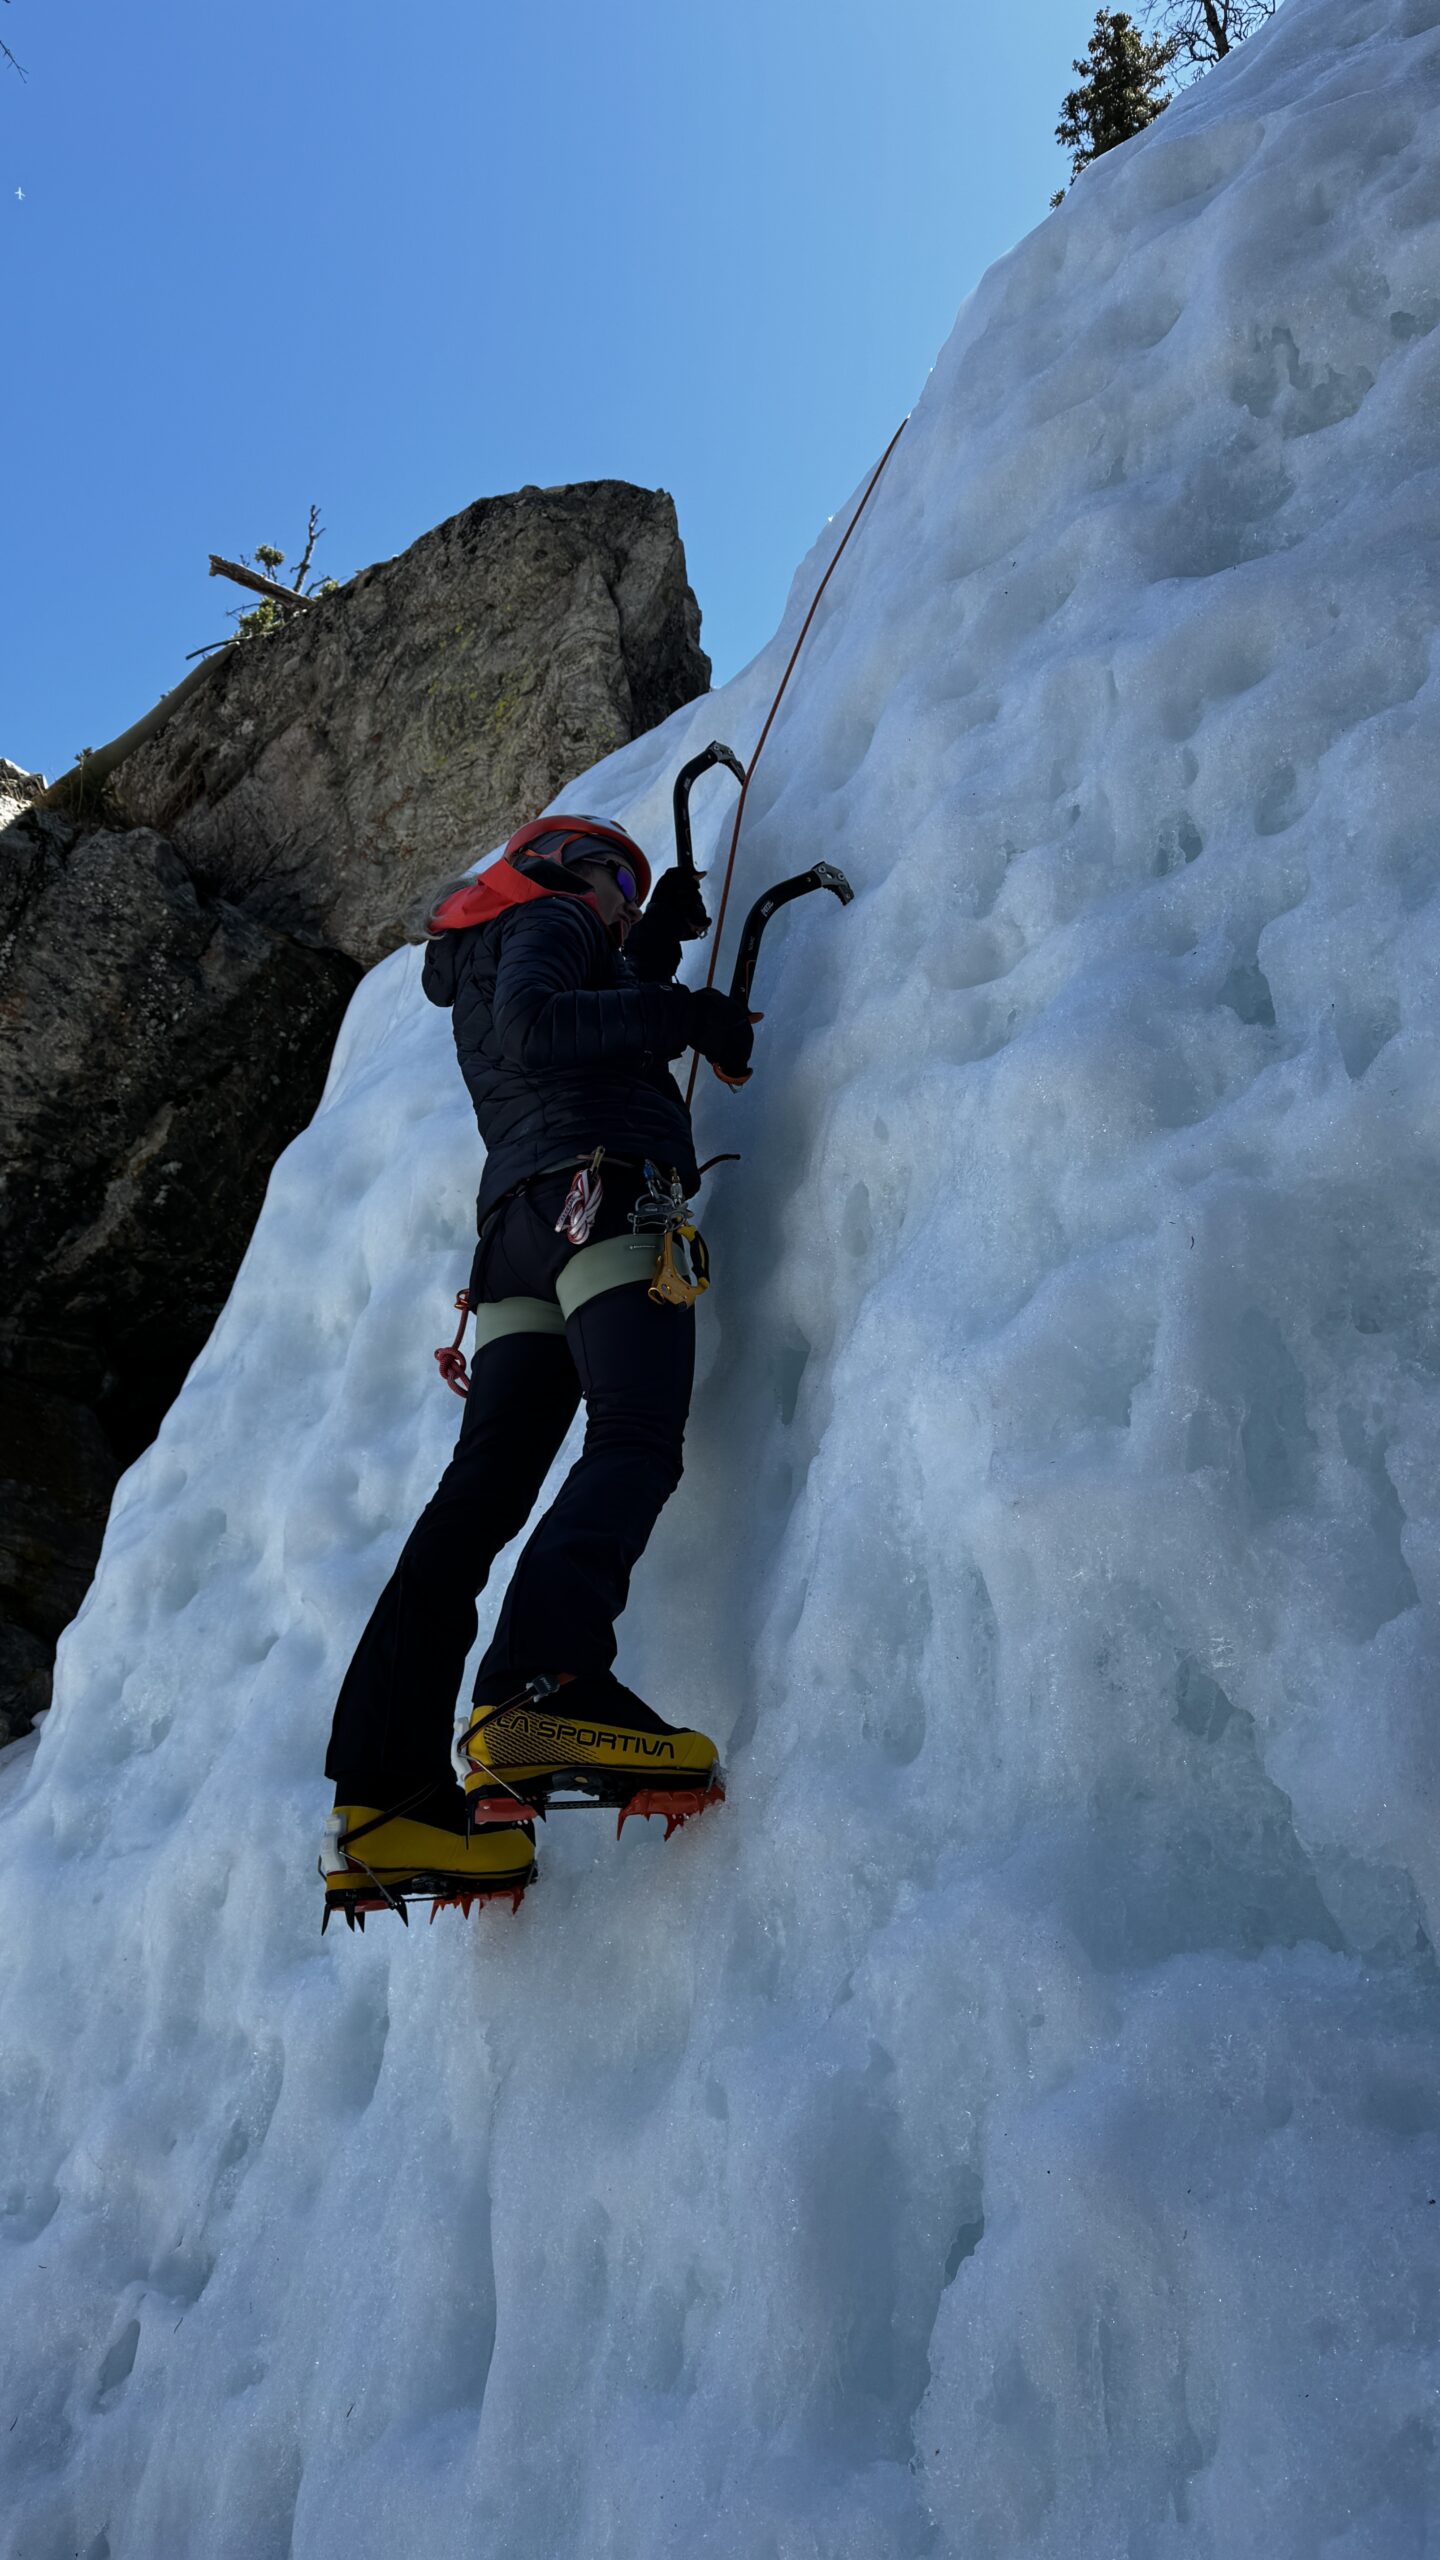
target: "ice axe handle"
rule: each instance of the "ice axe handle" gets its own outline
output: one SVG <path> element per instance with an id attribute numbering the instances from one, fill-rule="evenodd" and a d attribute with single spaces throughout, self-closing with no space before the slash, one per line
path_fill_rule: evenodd
<path id="1" fill-rule="evenodd" d="M 695 782 L 716 765 L 724 765 L 743 786 L 746 778 L 744 767 L 733 750 L 721 742 L 713 740 L 706 748 L 684 765 L 676 776 L 673 792 L 674 831 L 678 867 L 693 880 L 696 876 L 689 809 L 690 793 Z"/>
<path id="2" fill-rule="evenodd" d="M 855 893 L 844 874 L 828 862 L 820 862 L 805 872 L 773 886 L 755 902 L 746 918 L 730 987 L 731 998 L 749 1008 L 761 940 L 768 921 L 781 905 L 818 889 L 830 890 L 844 906 L 851 902 Z"/>

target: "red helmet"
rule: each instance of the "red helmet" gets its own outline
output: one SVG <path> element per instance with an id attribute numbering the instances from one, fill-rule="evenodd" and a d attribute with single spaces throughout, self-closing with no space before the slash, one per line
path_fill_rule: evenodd
<path id="1" fill-rule="evenodd" d="M 524 855 L 542 853 L 562 863 L 569 858 L 569 849 L 583 840 L 595 839 L 602 848 L 623 855 L 634 871 L 641 904 L 650 896 L 653 875 L 643 850 L 621 825 L 585 816 L 555 813 L 531 822 L 517 830 L 505 844 L 503 858 L 512 864 Z"/>

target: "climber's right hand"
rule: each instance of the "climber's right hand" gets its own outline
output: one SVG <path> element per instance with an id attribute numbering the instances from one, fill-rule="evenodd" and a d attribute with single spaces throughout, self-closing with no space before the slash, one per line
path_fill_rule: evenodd
<path id="1" fill-rule="evenodd" d="M 734 1084 L 747 1082 L 754 1035 L 750 1014 L 742 1004 L 715 987 L 691 991 L 690 1044 L 714 1066 L 721 1079 Z"/>

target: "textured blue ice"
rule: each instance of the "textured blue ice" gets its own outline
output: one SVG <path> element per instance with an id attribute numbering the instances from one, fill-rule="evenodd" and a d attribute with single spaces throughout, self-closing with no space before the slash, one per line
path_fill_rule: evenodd
<path id="1" fill-rule="evenodd" d="M 429 1360 L 467 1263 L 478 1150 L 447 1033 L 403 953 L 358 990 L 319 1115 L 281 1162 L 232 1299 L 157 1443 L 126 1478 L 41 1738 L 0 1762 L 0 2547 L 27 2560 L 340 2560 L 402 2550 L 438 2560 L 1417 2560 L 1434 2549 L 1440 2409 L 1440 1714 L 1440 819 L 1436 647 L 1440 613 L 1440 0 L 1291 0 L 1264 32 L 1080 186 L 967 303 L 816 625 L 753 792 L 739 897 L 823 854 L 859 892 L 788 909 L 765 946 L 756 1080 L 741 1098 L 701 1085 L 701 1151 L 744 1150 L 706 1195 L 715 1266 L 687 1467 L 623 1622 L 623 1675 L 723 1742 L 731 1801 L 671 1844 L 570 1817 L 521 1916 L 319 1939 L 320 1763 L 337 1679 L 457 1421 Z M 799 571 L 782 633 L 747 673 L 586 777 L 577 794 L 662 847 L 673 770 L 713 734 L 748 751 L 844 512 Z M 732 787 L 712 776 L 696 796 L 702 860 L 720 844 Z"/>

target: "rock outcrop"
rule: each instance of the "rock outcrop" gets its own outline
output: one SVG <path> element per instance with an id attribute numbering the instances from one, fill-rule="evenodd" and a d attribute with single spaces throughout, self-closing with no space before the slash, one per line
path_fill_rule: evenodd
<path id="1" fill-rule="evenodd" d="M 709 672 L 670 497 L 614 481 L 484 499 L 288 621 L 284 628 L 231 653 L 210 684 L 110 778 L 111 799 L 127 820 L 160 828 L 219 891 L 284 930 L 320 940 L 368 965 L 404 938 L 406 917 L 437 876 L 465 865 L 546 804 L 565 782 L 708 688 Z"/>
<path id="2" fill-rule="evenodd" d="M 44 775 L 27 773 L 8 759 L 0 757 L 0 830 L 9 825 L 20 812 L 34 801 L 45 788 Z"/>
<path id="3" fill-rule="evenodd" d="M 22 1729 L 47 1700 L 50 1653 L 90 1580 L 116 1473 L 149 1441 L 222 1306 L 252 1229 L 275 1156 L 315 1110 L 337 1026 L 360 971 L 342 956 L 304 945 L 199 888 L 174 850 L 151 831 L 84 833 L 58 817 L 28 814 L 0 836 L 0 1120 L 6 1134 L 0 1213 L 0 1742 Z"/>
<path id="4" fill-rule="evenodd" d="M 485 500 L 227 657 L 91 795 L 91 823 L 33 806 L 43 779 L 0 762 L 0 1333 L 0 1744 L 47 1704 L 54 1644 L 88 1587 L 117 1474 L 150 1439 L 228 1295 L 276 1156 L 314 1112 L 345 1003 L 363 968 L 395 946 L 425 891 L 546 804 L 567 780 L 707 688 L 709 676 L 671 500 L 664 494 L 605 482 Z"/>

